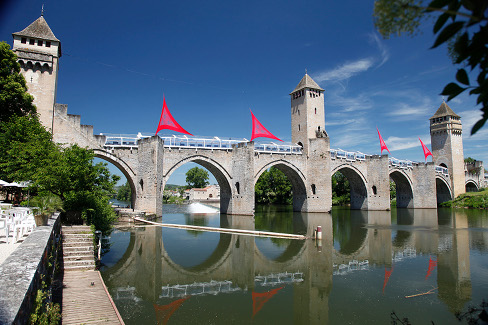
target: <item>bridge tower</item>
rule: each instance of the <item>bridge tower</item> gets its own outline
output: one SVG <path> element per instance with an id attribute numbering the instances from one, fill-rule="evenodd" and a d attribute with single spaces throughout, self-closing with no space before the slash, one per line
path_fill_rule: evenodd
<path id="1" fill-rule="evenodd" d="M 462 136 L 462 128 L 461 117 L 455 113 L 444 101 L 434 115 L 430 119 L 430 128 L 432 152 L 435 164 L 448 168 L 452 191 L 453 196 L 456 197 L 465 192 L 465 183 L 464 158 Z"/>
<path id="2" fill-rule="evenodd" d="M 34 103 L 40 116 L 41 123 L 49 130 L 53 131 L 53 118 L 56 96 L 59 58 L 61 57 L 61 43 L 55 36 L 48 25 L 42 14 L 41 16 L 23 30 L 19 32 L 13 33 L 13 50 L 17 56 L 21 67 L 21 72 L 26 80 L 28 91 L 34 98 Z"/>
<path id="3" fill-rule="evenodd" d="M 325 130 L 324 94 L 324 90 L 306 73 L 294 90 L 290 93 L 291 99 L 291 116 L 292 138 L 292 142 L 301 145 L 308 156 L 309 154 L 309 140 L 323 137 L 327 137 Z"/>

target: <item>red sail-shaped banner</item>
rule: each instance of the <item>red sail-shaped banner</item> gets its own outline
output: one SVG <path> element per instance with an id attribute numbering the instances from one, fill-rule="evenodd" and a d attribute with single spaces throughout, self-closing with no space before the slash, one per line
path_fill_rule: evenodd
<path id="1" fill-rule="evenodd" d="M 172 116 L 168 108 L 164 96 L 163 98 L 163 106 L 161 115 L 159 123 L 157 128 L 156 135 L 160 130 L 165 129 L 172 130 L 178 132 L 194 136 L 181 127 Z"/>
<path id="2" fill-rule="evenodd" d="M 174 301 L 167 305 L 162 305 L 164 306 L 153 304 L 156 314 L 157 324 L 159 325 L 163 325 L 167 324 L 170 318 L 177 309 L 181 306 L 183 302 L 190 298 L 191 297 L 184 297 L 184 298 Z"/>
<path id="3" fill-rule="evenodd" d="M 381 153 L 382 155 L 382 151 L 385 149 L 391 154 L 384 141 L 377 127 L 377 130 L 380 142 L 381 149 Z"/>
<path id="4" fill-rule="evenodd" d="M 429 155 L 433 157 L 432 153 L 430 151 L 425 145 L 419 137 L 420 142 L 422 146 L 425 158 L 425 161 L 427 161 L 427 158 Z"/>
<path id="5" fill-rule="evenodd" d="M 388 271 L 385 266 L 385 270 L 384 280 L 383 289 L 383 295 L 385 290 L 385 289 L 391 275 L 393 271 L 393 265 L 389 271 Z"/>
<path id="6" fill-rule="evenodd" d="M 283 141 L 275 136 L 264 127 L 258 120 L 254 115 L 251 110 L 253 128 L 252 129 L 252 134 L 251 141 L 252 141 L 256 138 L 260 137 L 264 137 L 274 139 L 281 141 Z"/>
<path id="7" fill-rule="evenodd" d="M 430 276 L 432 272 L 435 268 L 437 265 L 437 260 L 432 260 L 431 256 L 430 258 L 429 256 L 429 264 L 427 273 L 425 279 L 426 279 Z"/>
<path id="8" fill-rule="evenodd" d="M 257 313 L 258 312 L 263 308 L 264 304 L 270 300 L 278 291 L 284 288 L 283 285 L 282 287 L 276 288 L 271 290 L 267 292 L 262 293 L 252 292 L 253 306 L 253 314 L 252 318 L 254 318 Z"/>

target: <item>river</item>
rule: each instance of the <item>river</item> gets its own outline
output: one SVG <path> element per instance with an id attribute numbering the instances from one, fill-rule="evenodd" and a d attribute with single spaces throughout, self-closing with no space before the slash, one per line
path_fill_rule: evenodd
<path id="1" fill-rule="evenodd" d="M 119 227 L 110 236 L 110 248 L 102 257 L 102 276 L 126 324 L 320 324 L 390 324 L 392 310 L 401 318 L 407 317 L 412 324 L 459 324 L 455 315 L 488 299 L 488 210 L 418 209 L 395 209 L 391 211 L 360 211 L 334 207 L 332 213 L 293 213 L 289 207 L 257 207 L 255 217 L 221 215 L 210 208 L 199 205 L 164 205 L 162 222 L 218 227 L 262 230 L 311 236 L 318 225 L 322 228 L 322 240 L 296 240 L 267 238 L 163 228 L 151 226 Z"/>

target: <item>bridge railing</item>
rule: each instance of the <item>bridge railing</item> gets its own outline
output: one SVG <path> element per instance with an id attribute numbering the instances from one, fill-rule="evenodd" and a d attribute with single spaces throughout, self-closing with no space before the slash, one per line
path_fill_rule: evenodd
<path id="1" fill-rule="evenodd" d="M 173 148 L 219 150 L 230 150 L 234 144 L 245 143 L 250 141 L 246 139 L 222 139 L 218 137 L 209 138 L 201 137 L 189 137 L 185 135 L 181 136 L 172 135 L 170 136 L 162 135 L 161 137 L 164 143 L 164 147 Z M 105 148 L 131 148 L 136 147 L 139 140 L 151 136 L 138 133 L 137 136 L 131 135 L 115 135 L 105 134 L 106 137 Z M 267 153 L 271 154 L 275 153 L 284 154 L 302 154 L 302 147 L 298 145 L 288 144 L 277 144 L 272 142 L 270 143 L 255 143 L 255 151 L 261 153 Z"/>
<path id="2" fill-rule="evenodd" d="M 347 161 L 353 162 L 354 161 L 362 161 L 366 160 L 366 154 L 359 152 L 350 152 L 340 149 L 330 149 L 331 160 L 332 159 L 343 159 Z"/>
<path id="3" fill-rule="evenodd" d="M 441 174 L 446 177 L 449 176 L 449 173 L 447 168 L 440 166 L 435 166 L 435 169 L 436 173 Z"/>
<path id="4" fill-rule="evenodd" d="M 271 154 L 275 153 L 284 154 L 302 154 L 302 147 L 298 145 L 288 144 L 277 144 L 272 142 L 270 143 L 257 143 L 256 142 L 254 151 L 261 153 L 267 153 Z"/>
<path id="5" fill-rule="evenodd" d="M 397 159 L 393 157 L 391 157 L 387 160 L 389 160 L 389 165 L 403 169 L 409 169 L 413 168 L 413 162 L 409 160 L 403 160 Z"/>

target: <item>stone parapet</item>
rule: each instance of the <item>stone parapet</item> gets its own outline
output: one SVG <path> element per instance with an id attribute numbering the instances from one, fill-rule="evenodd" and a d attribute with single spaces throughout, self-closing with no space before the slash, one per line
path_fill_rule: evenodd
<path id="1" fill-rule="evenodd" d="M 37 294 L 37 290 L 41 288 L 42 277 L 49 277 L 52 275 L 48 274 L 48 262 L 49 256 L 53 248 L 59 243 L 60 228 L 60 220 L 56 214 L 54 217 L 50 219 L 47 226 L 37 227 L 24 241 L 0 266 L 0 324 L 25 324 L 29 323 L 29 319 L 35 299 Z"/>

